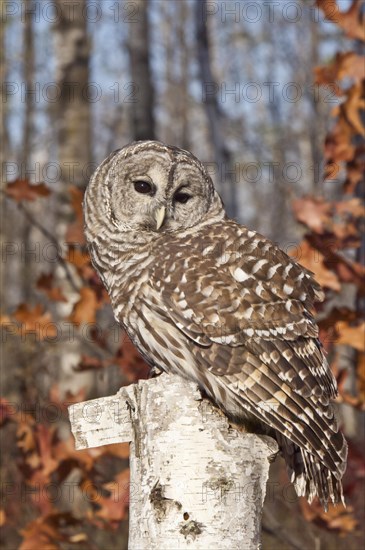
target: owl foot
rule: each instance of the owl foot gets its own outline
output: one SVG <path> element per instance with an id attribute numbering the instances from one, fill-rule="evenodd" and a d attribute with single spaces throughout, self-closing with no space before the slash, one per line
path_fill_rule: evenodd
<path id="1" fill-rule="evenodd" d="M 274 462 L 279 455 L 281 454 L 281 450 L 278 451 L 272 454 L 268 457 L 268 460 L 270 464 Z"/>
<path id="2" fill-rule="evenodd" d="M 150 368 L 148 379 L 156 378 L 157 377 L 161 375 L 164 371 L 161 369 L 155 366 L 154 366 Z"/>

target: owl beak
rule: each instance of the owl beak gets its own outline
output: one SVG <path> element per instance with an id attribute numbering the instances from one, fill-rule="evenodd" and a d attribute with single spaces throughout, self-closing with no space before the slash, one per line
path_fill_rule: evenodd
<path id="1" fill-rule="evenodd" d="M 162 225 L 165 218 L 166 210 L 165 206 L 161 206 L 155 210 L 154 215 L 156 223 L 156 230 L 159 230 Z"/>

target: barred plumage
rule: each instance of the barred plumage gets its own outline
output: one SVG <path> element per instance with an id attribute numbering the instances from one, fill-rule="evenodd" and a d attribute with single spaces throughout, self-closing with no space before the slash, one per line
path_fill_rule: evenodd
<path id="1" fill-rule="evenodd" d="M 202 164 L 189 152 L 157 142 L 147 141 L 134 143 L 110 155 L 93 175 L 85 195 L 85 230 L 93 262 L 110 295 L 115 315 L 150 365 L 195 380 L 220 407 L 236 418 L 256 423 L 256 428 L 276 437 L 285 459 L 297 492 L 311 500 L 317 495 L 324 506 L 343 500 L 341 479 L 346 465 L 347 445 L 339 429 L 331 399 L 337 395 L 336 382 L 329 368 L 318 339 L 318 328 L 312 315 L 313 302 L 323 300 L 323 292 L 310 273 L 291 259 L 266 238 L 227 218 L 219 196 Z"/>

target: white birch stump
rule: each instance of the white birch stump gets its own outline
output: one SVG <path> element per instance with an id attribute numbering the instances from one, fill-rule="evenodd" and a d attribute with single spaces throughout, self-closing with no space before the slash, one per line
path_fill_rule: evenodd
<path id="1" fill-rule="evenodd" d="M 121 388 L 115 396 L 96 399 L 68 407 L 77 450 L 113 443 L 131 442 L 130 462 L 131 472 L 129 550 L 221 549 L 248 550 L 260 548 L 261 515 L 269 469 L 269 457 L 278 451 L 276 443 L 271 437 L 245 433 L 230 426 L 225 416 L 207 400 L 203 399 L 196 385 L 177 376 L 163 374 L 159 377 Z"/>

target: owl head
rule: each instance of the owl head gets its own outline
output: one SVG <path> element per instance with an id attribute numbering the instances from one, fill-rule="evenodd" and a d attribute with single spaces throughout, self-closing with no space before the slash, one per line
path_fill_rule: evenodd
<path id="1" fill-rule="evenodd" d="M 92 177 L 85 195 L 84 206 L 87 237 L 89 241 L 103 230 L 110 231 L 110 224 L 121 232 L 157 236 L 163 233 L 178 232 L 198 225 L 218 214 L 222 217 L 223 208 L 221 200 L 214 188 L 211 178 L 200 161 L 190 152 L 155 141 L 140 141 L 132 143 L 113 153 L 101 164 Z"/>

